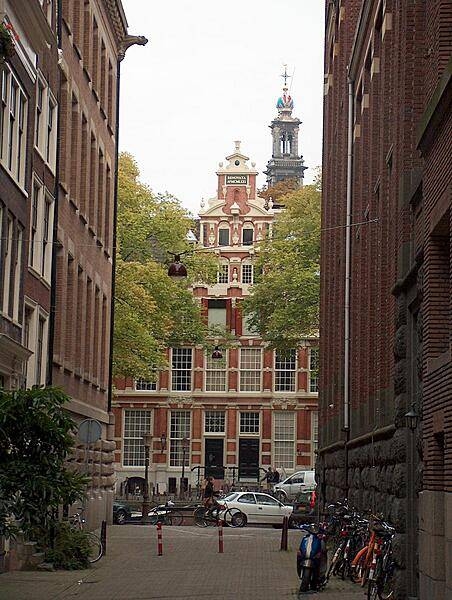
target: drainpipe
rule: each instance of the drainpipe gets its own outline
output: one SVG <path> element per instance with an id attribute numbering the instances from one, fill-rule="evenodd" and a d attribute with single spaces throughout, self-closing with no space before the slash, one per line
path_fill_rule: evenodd
<path id="1" fill-rule="evenodd" d="M 114 197 L 113 202 L 113 221 L 112 244 L 112 272 L 111 293 L 110 316 L 109 355 L 108 390 L 108 413 L 111 413 L 112 405 L 113 369 L 113 353 L 114 331 L 116 270 L 117 232 L 117 217 L 118 187 L 119 153 L 119 131 L 120 99 L 120 73 L 121 63 L 125 56 L 127 49 L 133 45 L 146 45 L 148 41 L 144 36 L 136 36 L 126 35 L 120 45 L 117 62 L 116 93 L 116 102 L 115 145 Z"/>
<path id="2" fill-rule="evenodd" d="M 353 81 L 348 77 L 348 132 L 347 155 L 346 224 L 345 257 L 345 287 L 344 310 L 344 403 L 343 426 L 345 434 L 345 484 L 346 496 L 348 496 L 349 487 L 348 484 L 348 444 L 350 437 L 350 296 L 351 274 L 351 234 L 352 212 L 352 180 L 353 158 L 353 129 L 354 107 L 354 96 Z"/>
<path id="3" fill-rule="evenodd" d="M 46 385 L 50 387 L 53 383 L 53 365 L 54 349 L 56 305 L 57 256 L 61 245 L 57 244 L 58 234 L 59 196 L 60 170 L 60 142 L 61 120 L 61 84 L 60 55 L 62 48 L 62 0 L 58 0 L 56 8 L 57 12 L 56 16 L 58 64 L 57 69 L 57 116 L 55 177 L 54 194 L 53 242 L 52 247 L 51 280 L 48 338 L 47 363 Z"/>
<path id="4" fill-rule="evenodd" d="M 114 183 L 113 216 L 112 247 L 112 270 L 111 293 L 110 316 L 109 362 L 108 381 L 108 413 L 110 413 L 112 408 L 113 362 L 114 319 L 116 272 L 117 226 L 117 206 L 118 188 L 119 134 L 119 115 L 120 93 L 120 71 L 121 59 L 118 58 L 117 63 L 116 91 L 115 140 L 115 160 Z"/>

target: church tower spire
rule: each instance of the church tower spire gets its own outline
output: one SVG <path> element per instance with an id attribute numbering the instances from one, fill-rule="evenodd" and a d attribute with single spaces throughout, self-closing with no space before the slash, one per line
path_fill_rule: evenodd
<path id="1" fill-rule="evenodd" d="M 287 72 L 287 65 L 284 65 L 285 69 L 283 74 L 280 76 L 284 78 L 284 84 L 282 94 L 277 100 L 276 107 L 278 111 L 278 115 L 272 122 L 270 126 L 273 141 L 272 150 L 272 157 L 267 164 L 267 169 L 265 173 L 267 176 L 267 186 L 274 186 L 277 182 L 289 179 L 295 179 L 300 187 L 302 186 L 305 167 L 302 155 L 299 154 L 298 141 L 299 126 L 301 122 L 298 118 L 292 116 L 292 112 L 294 103 L 287 86 L 287 81 L 290 76 Z"/>

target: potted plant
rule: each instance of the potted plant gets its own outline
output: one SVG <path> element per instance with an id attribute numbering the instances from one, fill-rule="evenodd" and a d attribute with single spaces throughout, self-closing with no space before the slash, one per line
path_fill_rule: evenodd
<path id="1" fill-rule="evenodd" d="M 15 52 L 15 42 L 20 38 L 15 32 L 13 27 L 11 24 L 2 22 L 0 25 L 0 64 L 3 64 L 6 60 L 11 58 Z"/>

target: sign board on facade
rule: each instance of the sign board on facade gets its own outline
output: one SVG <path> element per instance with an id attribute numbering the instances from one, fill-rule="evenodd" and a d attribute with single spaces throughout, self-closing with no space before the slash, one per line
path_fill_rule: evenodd
<path id="1" fill-rule="evenodd" d="M 232 175 L 228 174 L 227 176 L 226 174 L 226 185 L 247 185 L 248 183 L 248 176 L 246 175 Z"/>

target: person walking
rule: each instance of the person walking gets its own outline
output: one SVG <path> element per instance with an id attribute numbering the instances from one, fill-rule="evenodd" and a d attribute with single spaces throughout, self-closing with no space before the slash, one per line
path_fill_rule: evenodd
<path id="1" fill-rule="evenodd" d="M 270 465 L 260 481 L 266 481 L 265 489 L 270 490 L 272 485 L 273 481 L 274 474 L 272 469 Z"/>

